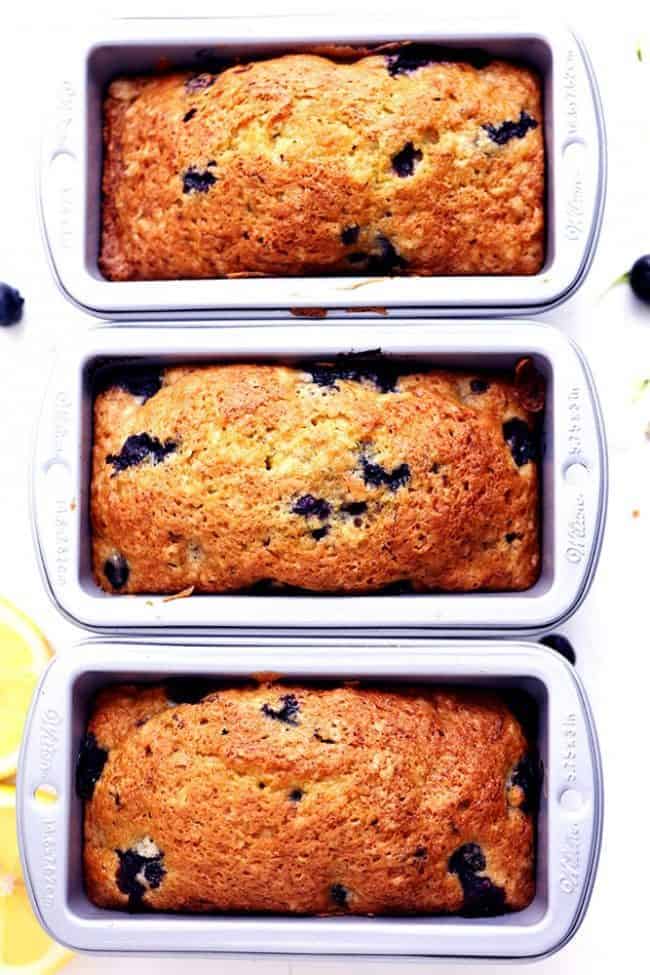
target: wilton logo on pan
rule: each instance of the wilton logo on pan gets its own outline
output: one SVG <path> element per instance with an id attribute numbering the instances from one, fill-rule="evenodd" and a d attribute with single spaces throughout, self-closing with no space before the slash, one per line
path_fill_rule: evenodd
<path id="1" fill-rule="evenodd" d="M 59 728 L 62 719 L 59 713 L 53 708 L 50 708 L 42 714 L 39 741 L 39 768 L 41 775 L 46 776 L 51 769 L 55 755 L 59 745 Z"/>
<path id="2" fill-rule="evenodd" d="M 569 895 L 574 894 L 579 887 L 581 866 L 582 859 L 581 854 L 582 838 L 579 825 L 574 823 L 569 829 L 560 850 L 560 872 L 559 887 L 562 892 Z"/>

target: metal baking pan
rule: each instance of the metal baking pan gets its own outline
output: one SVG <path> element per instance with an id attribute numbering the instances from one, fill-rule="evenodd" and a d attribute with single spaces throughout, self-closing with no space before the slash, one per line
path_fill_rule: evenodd
<path id="1" fill-rule="evenodd" d="M 587 908 L 598 861 L 602 823 L 602 778 L 596 734 L 585 694 L 574 669 L 552 650 L 524 643 L 420 643 L 328 644 L 326 653 L 313 653 L 314 647 L 284 641 L 272 646 L 249 645 L 245 653 L 232 643 L 210 646 L 102 643 L 80 644 L 57 657 L 45 672 L 35 695 L 24 736 L 18 775 L 18 825 L 24 874 L 34 909 L 43 927 L 58 941 L 74 949 L 101 952 L 199 952 L 377 956 L 527 958 L 549 954 L 564 945 L 576 931 Z M 84 893 L 82 873 L 82 805 L 73 788 L 76 756 L 92 697 L 99 687 L 117 681 L 150 681 L 177 674 L 204 674 L 226 680 L 269 671 L 295 679 L 333 678 L 425 683 L 451 683 L 523 690 L 528 695 L 537 718 L 537 744 L 545 773 L 538 820 L 536 896 L 525 911 L 482 920 L 453 917 L 347 917 L 325 918 L 249 915 L 195 916 L 167 914 L 130 915 L 93 906 Z M 34 799 L 35 790 L 44 785 L 57 790 L 57 803 L 44 805 Z"/>
<path id="2" fill-rule="evenodd" d="M 405 321 L 372 329 L 371 344 L 388 354 L 424 364 L 454 365 L 474 369 L 513 366 L 522 355 L 530 355 L 548 383 L 542 440 L 542 571 L 536 586 L 522 593 L 498 593 L 341 596 L 279 595 L 197 595 L 166 602 L 161 597 L 107 594 L 98 588 L 91 574 L 88 502 L 92 435 L 92 372 L 99 364 L 140 357 L 161 362 L 300 359 L 368 348 L 369 334 L 365 327 L 349 327 L 345 334 L 335 326 L 298 330 L 293 326 L 208 327 L 171 326 L 155 329 L 132 326 L 94 328 L 72 338 L 57 360 L 41 416 L 33 467 L 33 516 L 37 546 L 49 591 L 60 610 L 76 623 L 101 632 L 129 628 L 154 631 L 162 627 L 183 632 L 239 629 L 262 634 L 322 630 L 339 634 L 371 629 L 378 635 L 534 632 L 555 626 L 576 610 L 588 589 L 599 554 L 604 523 L 607 491 L 607 462 L 599 406 L 589 370 L 578 349 L 556 329 L 520 321 L 483 323 L 438 323 L 428 328 Z"/>
<path id="3" fill-rule="evenodd" d="M 253 309 L 258 317 L 282 317 L 290 309 L 330 309 L 333 316 L 364 314 L 377 307 L 395 316 L 516 314 L 545 310 L 566 299 L 580 285 L 591 263 L 603 214 L 606 174 L 606 149 L 602 110 L 592 67 L 582 43 L 563 26 L 534 19 L 490 21 L 478 28 L 475 21 L 448 21 L 443 28 L 434 16 L 428 24 L 421 17 L 402 13 L 375 17 L 372 24 L 351 16 L 337 26 L 332 17 L 231 19 L 159 19 L 116 21 L 91 37 L 75 37 L 73 50 L 61 56 L 62 74 L 46 123 L 40 168 L 40 200 L 45 242 L 55 276 L 65 296 L 87 312 L 105 318 L 229 318 Z M 547 175 L 547 260 L 541 272 L 533 276 L 494 276 L 365 278 L 325 277 L 191 280 L 152 282 L 108 282 L 98 270 L 102 155 L 102 98 L 107 82 L 117 74 L 147 71 L 161 66 L 197 65 L 197 51 L 228 57 L 273 55 L 328 45 L 371 45 L 404 40 L 482 49 L 495 56 L 525 60 L 540 72 L 544 86 Z"/>

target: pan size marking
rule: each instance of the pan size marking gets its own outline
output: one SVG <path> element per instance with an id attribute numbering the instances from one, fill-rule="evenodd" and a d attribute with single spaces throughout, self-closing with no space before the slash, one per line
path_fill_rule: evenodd
<path id="1" fill-rule="evenodd" d="M 56 824 L 54 820 L 44 820 L 42 836 L 42 871 L 41 875 L 42 885 L 42 902 L 45 908 L 52 910 L 55 904 L 57 861 L 56 856 Z"/>
<path id="2" fill-rule="evenodd" d="M 568 52 L 565 68 L 562 79 L 562 84 L 567 122 L 567 131 L 569 136 L 575 136 L 578 132 L 577 76 L 576 63 L 576 52 L 571 48 Z"/>

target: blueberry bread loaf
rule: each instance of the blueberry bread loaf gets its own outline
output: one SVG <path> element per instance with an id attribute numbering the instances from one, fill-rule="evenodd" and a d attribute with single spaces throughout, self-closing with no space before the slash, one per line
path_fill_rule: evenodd
<path id="1" fill-rule="evenodd" d="M 77 789 L 85 802 L 84 855 L 86 889 L 91 900 L 100 907 L 194 912 L 245 911 L 315 914 L 462 913 L 479 917 L 527 907 L 534 894 L 533 818 L 537 775 L 521 726 L 502 700 L 485 692 L 429 688 L 394 691 L 348 686 L 332 689 L 271 685 L 209 691 L 183 678 L 167 687 L 115 686 L 100 692 L 81 748 L 77 771 Z"/>
<path id="2" fill-rule="evenodd" d="M 114 79 L 105 99 L 103 205 L 100 269 L 111 280 L 135 280 L 329 274 L 386 275 L 528 275 L 538 273 L 544 261 L 544 146 L 540 80 L 532 70 L 499 60 L 449 61 L 445 52 L 410 46 L 345 62 L 305 53 L 236 65 L 216 73 L 180 73 Z"/>
<path id="3" fill-rule="evenodd" d="M 443 370 L 401 374 L 394 360 L 369 361 L 354 357 L 293 368 L 277 365 L 239 364 L 166 368 L 162 373 L 124 370 L 109 377 L 96 397 L 91 501 L 94 571 L 98 584 L 111 593 L 229 592 L 282 586 L 332 593 L 368 593 L 392 586 L 420 591 L 523 590 L 535 584 L 539 568 L 537 449 L 534 412 L 542 398 L 517 376 L 467 374 Z"/>

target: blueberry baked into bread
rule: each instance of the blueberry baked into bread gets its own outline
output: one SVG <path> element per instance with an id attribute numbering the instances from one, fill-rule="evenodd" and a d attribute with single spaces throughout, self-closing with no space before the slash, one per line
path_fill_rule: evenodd
<path id="1" fill-rule="evenodd" d="M 523 359 L 515 374 L 472 374 L 452 371 L 404 372 L 396 360 L 344 356 L 337 360 L 294 367 L 264 364 L 175 366 L 161 371 L 119 369 L 105 377 L 95 400 L 91 501 L 93 566 L 97 584 L 112 593 L 263 592 L 286 586 L 320 593 L 370 593 L 385 589 L 423 591 L 524 590 L 536 582 L 540 563 L 536 418 L 544 398 L 540 379 Z"/>
<path id="2" fill-rule="evenodd" d="M 393 51 L 343 61 L 311 54 L 298 54 L 239 64 L 214 73 L 181 72 L 115 79 L 108 88 L 104 114 L 103 219 L 99 265 L 106 278 L 116 281 L 166 279 L 335 274 L 378 275 L 530 275 L 540 271 L 544 258 L 544 154 L 541 85 L 534 71 L 518 64 L 471 55 L 469 60 L 451 60 L 453 53 L 409 45 Z"/>
<path id="3" fill-rule="evenodd" d="M 83 861 L 87 894 L 98 907 L 193 912 L 240 911 L 329 914 L 459 913 L 484 917 L 526 907 L 534 895 L 534 815 L 539 776 L 520 724 L 500 697 L 485 692 L 446 688 L 374 689 L 351 685 L 328 689 L 274 684 L 210 690 L 183 678 L 165 687 L 112 686 L 99 692 L 81 748 L 77 770 L 77 790 L 85 802 Z"/>

